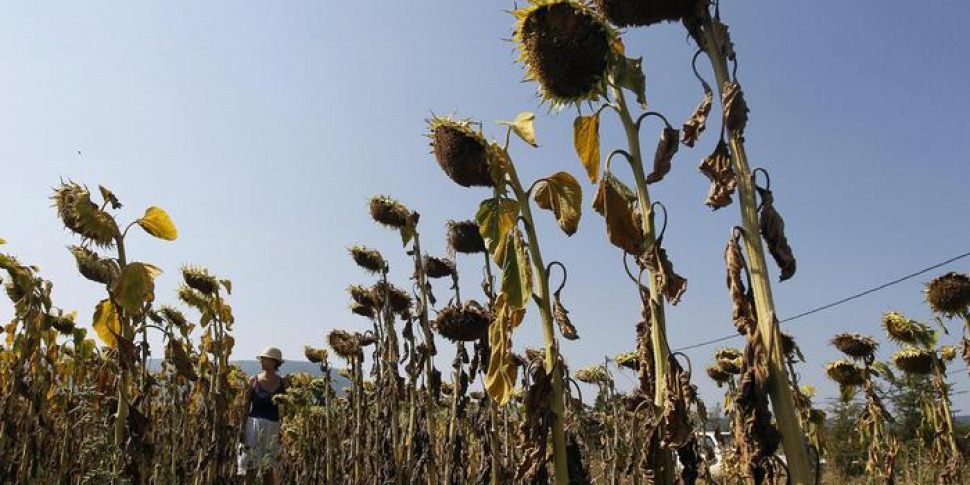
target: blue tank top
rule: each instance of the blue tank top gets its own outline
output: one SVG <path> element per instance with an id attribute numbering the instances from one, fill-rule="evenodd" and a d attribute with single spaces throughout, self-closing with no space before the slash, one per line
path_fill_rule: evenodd
<path id="1" fill-rule="evenodd" d="M 280 420 L 279 409 L 272 399 L 276 395 L 281 394 L 285 392 L 283 379 L 280 377 L 280 383 L 277 390 L 273 392 L 268 391 L 262 387 L 257 378 L 254 378 L 252 387 L 250 388 L 251 408 L 248 417 L 260 418 L 276 422 Z"/>

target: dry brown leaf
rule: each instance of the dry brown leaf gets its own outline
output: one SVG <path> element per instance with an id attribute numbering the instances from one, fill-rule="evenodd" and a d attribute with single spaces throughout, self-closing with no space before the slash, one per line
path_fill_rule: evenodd
<path id="1" fill-rule="evenodd" d="M 631 190 L 609 172 L 605 172 L 600 182 L 593 204 L 593 208 L 596 212 L 605 217 L 608 237 L 609 241 L 616 246 L 633 255 L 640 255 L 643 244 L 643 235 L 637 224 L 633 205 L 635 198 Z"/>
<path id="2" fill-rule="evenodd" d="M 661 181 L 671 169 L 671 162 L 673 157 L 679 149 L 679 131 L 671 128 L 664 128 L 661 134 L 655 154 L 653 170 L 646 178 L 646 184 L 652 184 Z"/>
<path id="3" fill-rule="evenodd" d="M 553 310 L 554 319 L 558 325 L 561 333 L 563 337 L 569 340 L 575 340 L 579 338 L 577 331 L 568 316 L 569 311 L 562 305 L 560 296 L 561 288 L 554 293 Z"/>
<path id="4" fill-rule="evenodd" d="M 710 87 L 705 84 L 705 94 L 703 99 L 689 119 L 684 124 L 682 128 L 682 143 L 688 147 L 693 147 L 701 134 L 706 129 L 706 121 L 712 107 L 713 97 L 713 93 Z"/>
<path id="5" fill-rule="evenodd" d="M 736 227 L 726 247 L 724 256 L 727 268 L 727 284 L 732 301 L 732 318 L 739 333 L 746 334 L 756 329 L 756 319 L 751 296 L 746 292 L 742 274 L 746 267 L 746 263 L 740 248 L 739 240 L 742 230 Z"/>
<path id="6" fill-rule="evenodd" d="M 784 281 L 792 277 L 796 270 L 796 261 L 784 232 L 785 223 L 783 219 L 773 206 L 773 196 L 770 190 L 757 187 L 762 204 L 759 216 L 759 229 L 761 234 L 768 246 L 769 252 L 781 270 L 780 281 Z"/>
<path id="7" fill-rule="evenodd" d="M 725 126 L 731 133 L 742 135 L 747 122 L 749 109 L 744 98 L 740 85 L 736 83 L 726 82 L 723 87 L 722 94 L 722 104 L 724 108 Z"/>
<path id="8" fill-rule="evenodd" d="M 698 168 L 712 182 L 705 204 L 715 210 L 730 205 L 732 201 L 732 197 L 737 185 L 736 175 L 732 167 L 728 148 L 726 143 L 721 140 L 710 155 L 704 158 Z"/>
<path id="9" fill-rule="evenodd" d="M 665 250 L 659 244 L 655 244 L 651 250 L 647 253 L 643 259 L 643 263 L 649 268 L 656 281 L 658 287 L 660 291 L 671 305 L 677 305 L 686 291 L 687 287 L 687 280 L 675 272 L 672 264 L 668 258 Z"/>

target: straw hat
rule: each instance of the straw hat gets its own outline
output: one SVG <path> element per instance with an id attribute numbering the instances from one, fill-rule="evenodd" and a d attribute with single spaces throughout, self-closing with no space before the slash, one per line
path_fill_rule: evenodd
<path id="1" fill-rule="evenodd" d="M 266 347 L 261 353 L 257 355 L 257 358 L 264 358 L 262 357 L 273 359 L 281 364 L 284 362 L 281 351 L 275 347 Z"/>

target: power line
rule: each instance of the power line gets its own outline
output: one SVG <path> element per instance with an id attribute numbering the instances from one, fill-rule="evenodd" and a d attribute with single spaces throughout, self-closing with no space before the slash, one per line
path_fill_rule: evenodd
<path id="1" fill-rule="evenodd" d="M 970 251 L 964 253 L 928 267 L 880 285 L 813 309 L 800 313 L 788 318 L 779 321 L 779 323 L 786 323 L 819 312 L 826 310 L 887 288 L 969 256 L 970 256 Z M 685 346 L 674 350 L 675 351 L 683 351 L 690 350 L 714 344 L 741 337 L 743 335 L 735 333 L 721 337 Z"/>

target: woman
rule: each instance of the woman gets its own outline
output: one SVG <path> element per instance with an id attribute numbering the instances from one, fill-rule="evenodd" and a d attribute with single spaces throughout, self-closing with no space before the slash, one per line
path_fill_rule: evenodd
<path id="1" fill-rule="evenodd" d="M 285 384 L 278 371 L 283 362 L 281 351 L 274 347 L 268 347 L 258 355 L 262 372 L 250 379 L 244 408 L 247 418 L 240 434 L 241 449 L 239 463 L 240 473 L 245 475 L 247 484 L 254 484 L 257 474 L 263 475 L 265 484 L 275 484 L 280 450 L 279 446 L 280 424 L 279 409 L 272 397 L 285 392 Z"/>

